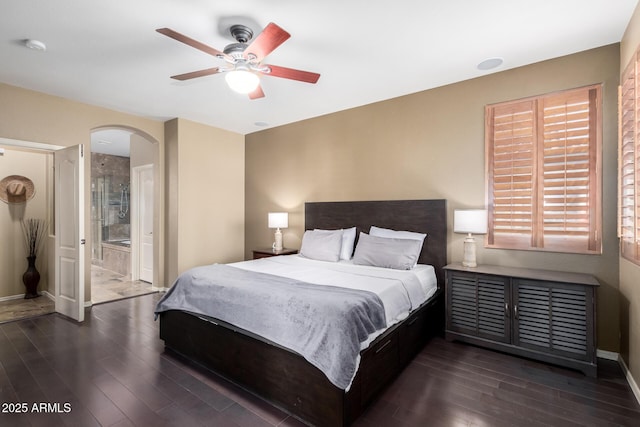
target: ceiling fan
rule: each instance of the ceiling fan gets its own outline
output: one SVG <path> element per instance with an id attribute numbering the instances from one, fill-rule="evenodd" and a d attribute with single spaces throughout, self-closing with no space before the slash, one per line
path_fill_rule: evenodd
<path id="1" fill-rule="evenodd" d="M 225 78 L 229 86 L 235 91 L 248 94 L 250 99 L 261 98 L 265 96 L 260 84 L 259 75 L 267 75 L 311 83 L 315 83 L 319 80 L 320 74 L 262 63 L 263 59 L 290 37 L 290 34 L 274 23 L 269 23 L 257 37 L 253 40 L 253 31 L 245 25 L 232 25 L 229 32 L 237 42 L 228 45 L 221 51 L 186 36 L 168 28 L 162 28 L 155 30 L 160 33 L 218 58 L 226 61 L 229 65 L 200 70 L 172 76 L 170 77 L 181 81 L 225 72 Z"/>

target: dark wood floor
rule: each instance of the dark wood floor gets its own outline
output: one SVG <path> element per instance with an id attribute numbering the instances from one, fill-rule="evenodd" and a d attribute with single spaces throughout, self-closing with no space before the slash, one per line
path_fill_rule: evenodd
<path id="1" fill-rule="evenodd" d="M 27 414 L 0 413 L 0 426 L 159 426 L 163 425 L 194 426 L 300 426 L 300 422 L 233 385 L 165 350 L 158 336 L 158 324 L 153 321 L 152 312 L 159 295 L 155 294 L 94 306 L 81 326 L 55 314 L 0 325 L 0 403 L 3 411 L 16 411 L 15 403 L 27 403 Z M 600 361 L 599 379 L 587 378 L 576 372 L 436 338 L 431 341 L 402 374 L 356 422 L 356 426 L 420 426 L 623 425 L 640 425 L 640 408 L 615 362 Z M 50 404 L 39 414 L 32 405 L 41 403 Z"/>

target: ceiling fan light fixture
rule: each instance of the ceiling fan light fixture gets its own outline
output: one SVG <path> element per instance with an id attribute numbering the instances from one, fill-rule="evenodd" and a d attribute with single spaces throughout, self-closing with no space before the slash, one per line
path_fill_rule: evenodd
<path id="1" fill-rule="evenodd" d="M 247 94 L 253 92 L 258 87 L 260 80 L 256 74 L 246 69 L 236 69 L 226 73 L 225 79 L 230 88 L 236 92 L 243 94 Z"/>
<path id="2" fill-rule="evenodd" d="M 262 60 L 285 41 L 290 38 L 290 34 L 274 23 L 269 23 L 255 39 L 253 39 L 253 30 L 241 24 L 232 26 L 230 31 L 237 42 L 228 45 L 221 51 L 168 28 L 157 28 L 157 32 L 201 51 L 219 59 L 223 59 L 229 64 L 224 67 L 214 67 L 171 76 L 172 79 L 182 81 L 211 75 L 224 73 L 228 86 L 235 92 L 248 95 L 249 100 L 262 99 L 265 95 L 260 83 L 260 75 L 268 75 L 285 79 L 315 84 L 319 78 L 321 74 L 273 65 L 263 65 Z"/>

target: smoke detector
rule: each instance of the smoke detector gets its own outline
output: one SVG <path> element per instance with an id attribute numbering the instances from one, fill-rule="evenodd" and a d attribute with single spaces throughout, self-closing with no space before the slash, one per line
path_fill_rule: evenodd
<path id="1" fill-rule="evenodd" d="M 46 49 L 46 45 L 42 42 L 38 40 L 32 39 L 28 39 L 24 41 L 24 45 L 28 48 L 34 50 L 41 51 L 45 51 Z"/>

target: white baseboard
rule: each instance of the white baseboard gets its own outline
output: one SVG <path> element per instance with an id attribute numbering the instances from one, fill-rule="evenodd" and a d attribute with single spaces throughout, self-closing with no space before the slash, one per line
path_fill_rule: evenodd
<path id="1" fill-rule="evenodd" d="M 597 357 L 609 360 L 617 361 L 620 366 L 631 389 L 638 402 L 640 403 L 640 388 L 633 377 L 626 364 L 624 360 L 619 353 L 613 352 L 597 349 Z"/>
<path id="2" fill-rule="evenodd" d="M 597 350 L 597 357 L 600 358 L 607 359 L 605 360 L 619 361 L 620 357 L 619 353 L 598 349 Z"/>
<path id="3" fill-rule="evenodd" d="M 40 294 L 45 296 L 50 300 L 55 302 L 55 296 L 51 294 L 47 291 L 44 291 Z"/>
<path id="4" fill-rule="evenodd" d="M 167 292 L 170 288 L 163 287 L 159 287 L 153 286 L 152 285 L 151 290 L 159 292 Z"/>
<path id="5" fill-rule="evenodd" d="M 0 302 L 9 301 L 11 300 L 22 299 L 24 298 L 24 294 L 20 294 L 18 295 L 14 295 L 10 296 L 0 297 Z"/>
<path id="6" fill-rule="evenodd" d="M 623 358 L 620 356 L 618 361 L 621 367 L 629 385 L 633 392 L 637 400 L 640 404 L 640 389 L 628 368 Z"/>
<path id="7" fill-rule="evenodd" d="M 17 294 L 19 295 L 14 295 L 10 296 L 0 297 L 0 302 L 14 300 L 20 299 L 24 299 L 24 294 Z M 47 291 L 41 291 L 40 294 L 41 296 L 45 296 L 49 299 L 53 301 L 55 301 L 55 297 Z"/>

